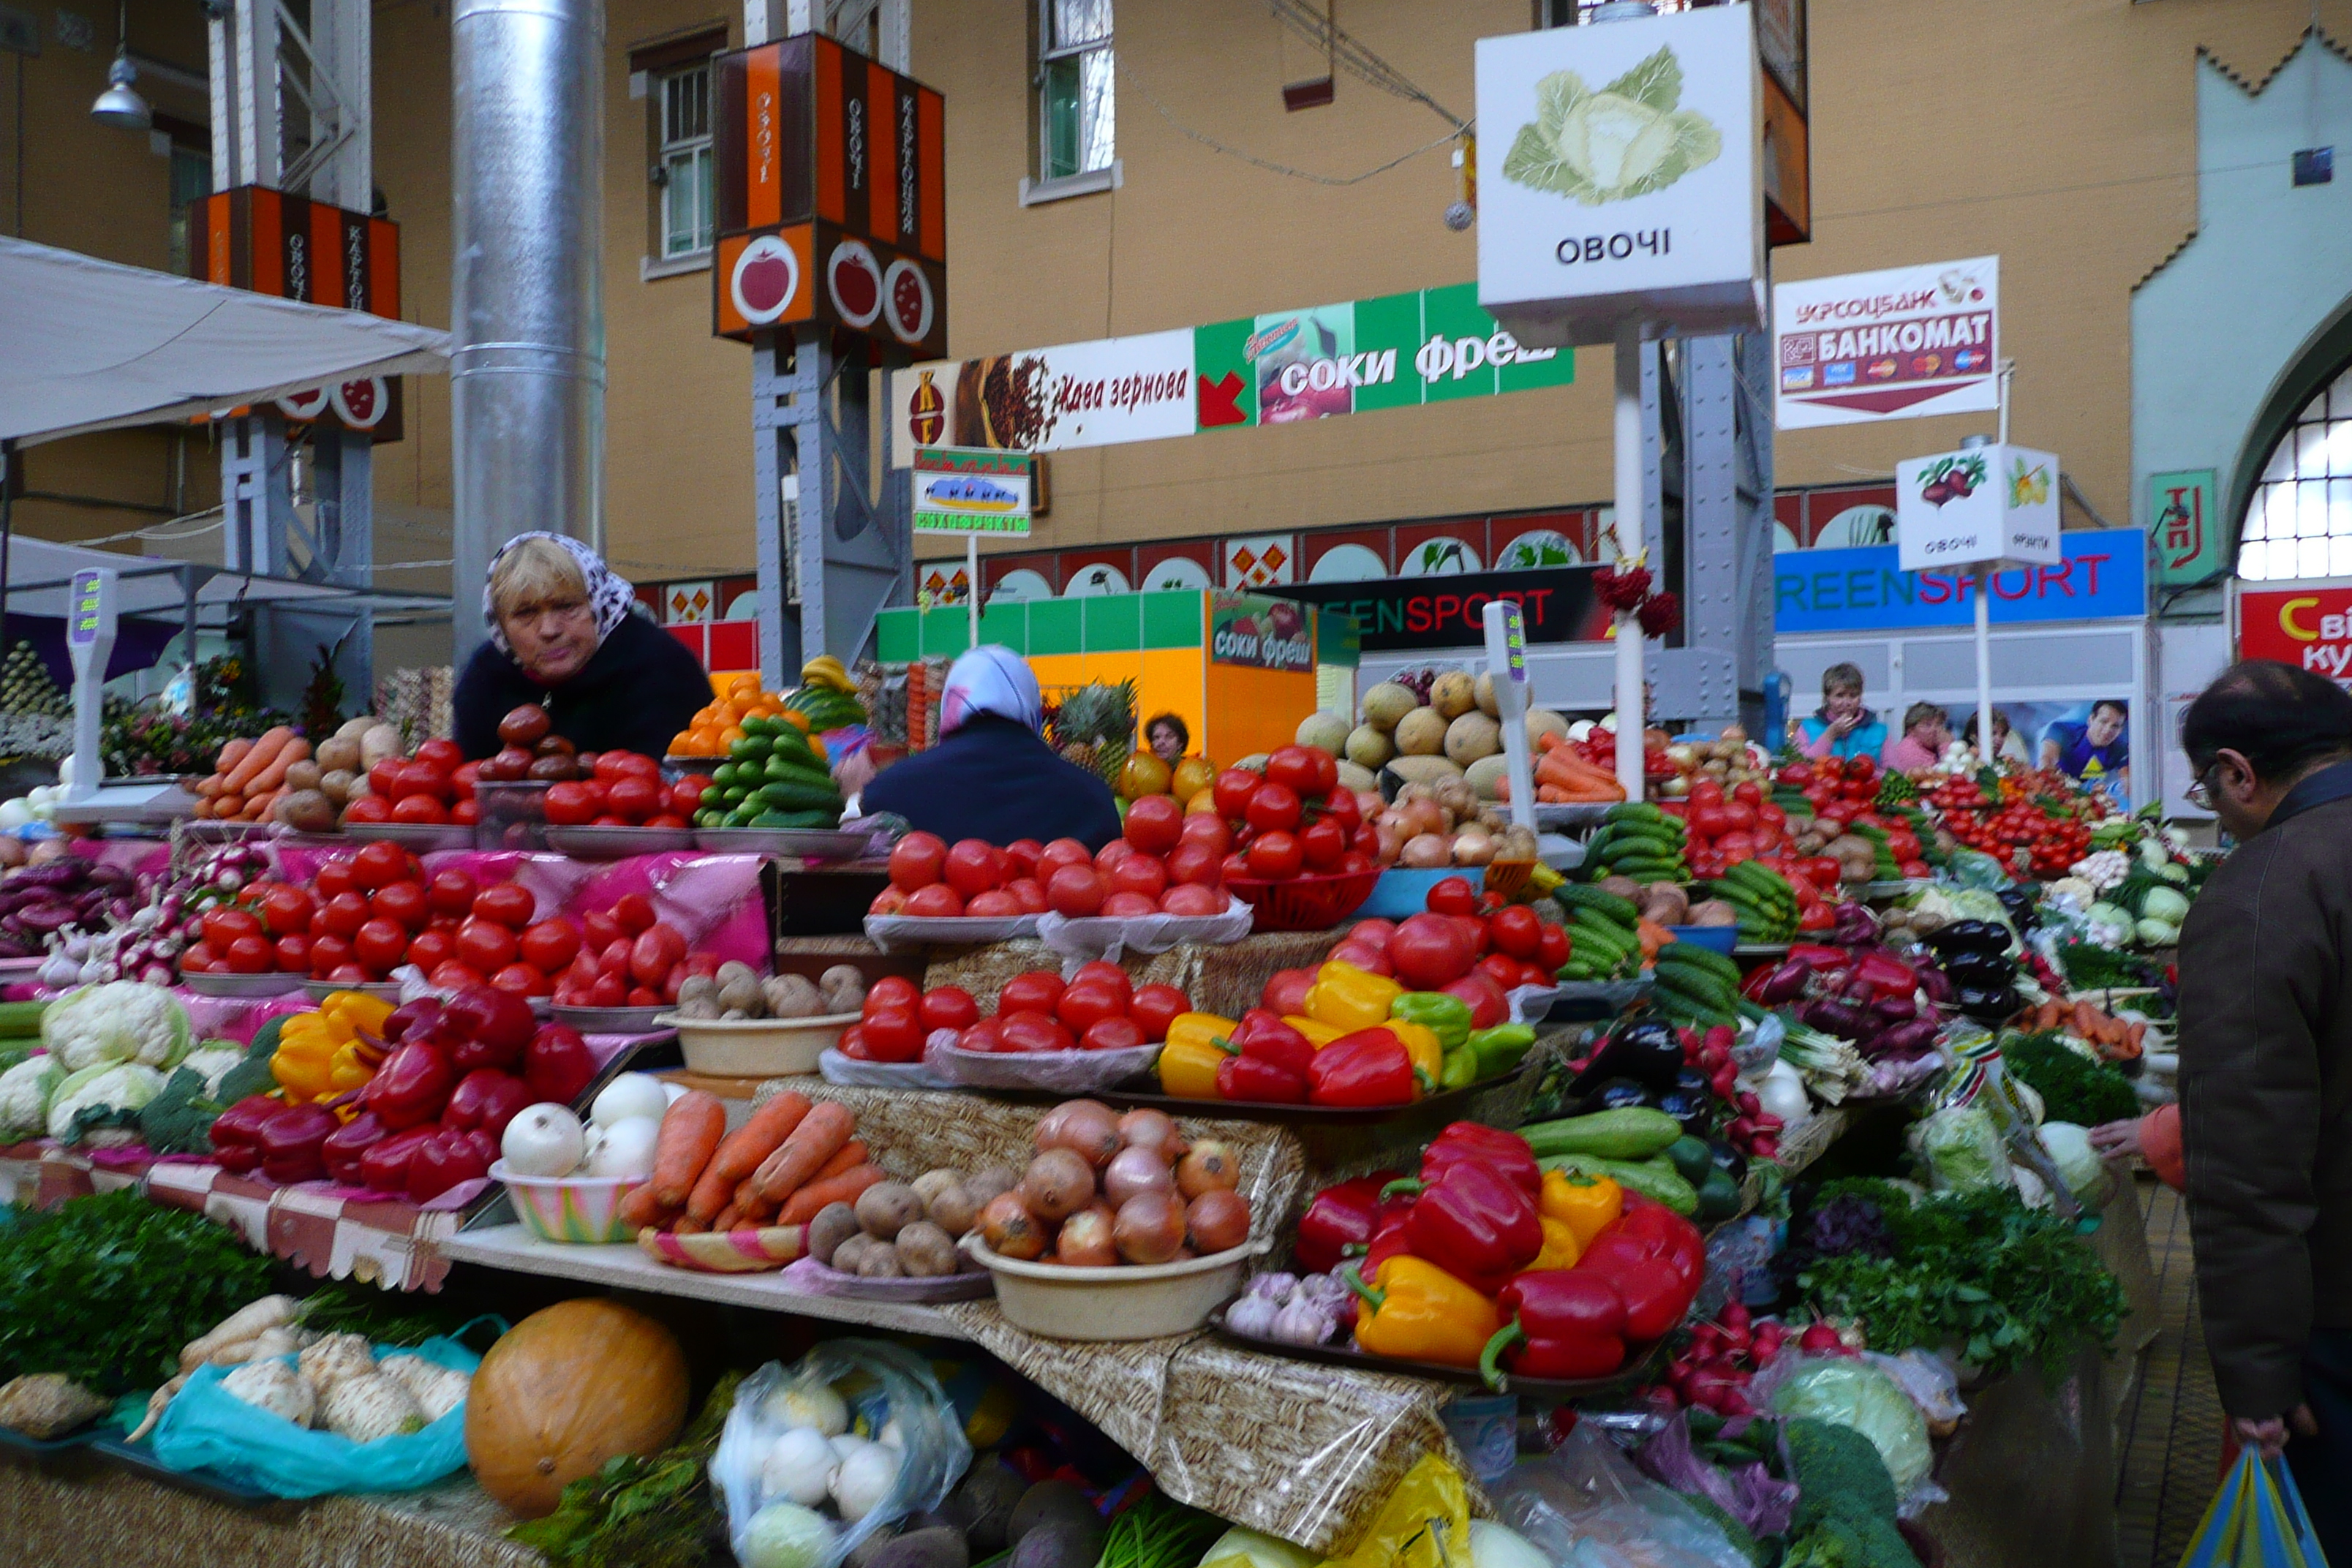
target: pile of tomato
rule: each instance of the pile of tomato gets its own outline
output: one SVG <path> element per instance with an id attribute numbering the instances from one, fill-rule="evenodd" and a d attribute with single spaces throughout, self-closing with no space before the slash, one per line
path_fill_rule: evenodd
<path id="1" fill-rule="evenodd" d="M 1356 794 L 1339 785 L 1336 758 L 1318 748 L 1291 744 L 1271 752 L 1262 773 L 1236 767 L 1224 770 L 1214 780 L 1206 812 L 1197 803 L 1187 809 L 1187 816 L 1213 816 L 1224 823 L 1233 837 L 1222 868 L 1224 878 L 1278 882 L 1307 875 L 1359 873 L 1378 868 L 1379 834 L 1363 817 Z"/>
<path id="2" fill-rule="evenodd" d="M 479 816 L 474 787 L 481 764 L 466 762 L 454 741 L 436 738 L 422 742 L 412 758 L 384 758 L 367 771 L 367 793 L 352 798 L 343 816 L 345 826 L 386 823 L 422 825 L 473 825 Z"/>
<path id="3" fill-rule="evenodd" d="M 662 781 L 660 763 L 647 755 L 622 751 L 593 753 L 589 777 L 551 784 L 545 797 L 545 818 L 551 826 L 614 826 L 680 828 L 688 826 L 711 780 L 706 774 L 689 773 L 669 784 Z"/>
<path id="4" fill-rule="evenodd" d="M 1132 1048 L 1166 1040 L 1172 1020 L 1192 1009 L 1186 994 L 1179 988 L 1156 983 L 1137 987 L 1119 965 L 1097 960 L 1083 965 L 1066 983 L 1056 972 L 1039 971 L 1018 973 L 1002 986 L 995 1014 L 983 1017 L 974 998 L 961 987 L 944 986 L 919 993 L 911 982 L 893 975 L 877 980 L 866 994 L 859 1023 L 845 1031 L 838 1048 L 853 1059 L 889 1062 L 915 1062 L 933 1031 L 952 1030 L 958 1048 L 994 1055 Z"/>
<path id="5" fill-rule="evenodd" d="M 1984 815 L 1958 812 L 1948 813 L 1945 826 L 1961 844 L 2009 862 L 2021 848 L 2026 853 L 2033 874 L 2049 879 L 2064 875 L 2068 868 L 2090 854 L 2091 834 L 2088 821 L 2030 800 L 2017 800 Z"/>

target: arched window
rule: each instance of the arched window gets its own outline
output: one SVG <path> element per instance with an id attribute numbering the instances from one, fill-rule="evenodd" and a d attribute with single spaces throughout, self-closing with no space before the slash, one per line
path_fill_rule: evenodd
<path id="1" fill-rule="evenodd" d="M 2273 447 L 2250 498 L 2240 539 L 2238 575 L 2245 579 L 2266 579 L 2352 575 L 2352 366 L 2348 366 L 2305 406 Z"/>

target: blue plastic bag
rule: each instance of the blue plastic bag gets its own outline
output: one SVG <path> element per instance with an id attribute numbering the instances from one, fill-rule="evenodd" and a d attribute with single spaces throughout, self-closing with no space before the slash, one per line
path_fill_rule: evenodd
<path id="1" fill-rule="evenodd" d="M 2326 1568 L 2326 1563 L 2290 1471 L 2282 1461 L 2263 1462 L 2254 1448 L 2243 1448 L 2220 1489 L 2182 1560 L 2181 1568 Z"/>
<path id="2" fill-rule="evenodd" d="M 404 1491 L 427 1485 L 466 1467 L 464 1403 L 419 1431 L 361 1445 L 334 1433 L 307 1428 L 238 1399 L 217 1386 L 231 1369 L 207 1365 L 197 1370 L 167 1408 L 152 1439 L 157 1459 L 179 1470 L 205 1469 L 280 1497 L 294 1499 L 331 1494 Z M 376 1354 L 414 1353 L 438 1364 L 473 1373 L 481 1358 L 453 1337 L 431 1339 L 415 1347 L 375 1346 Z"/>

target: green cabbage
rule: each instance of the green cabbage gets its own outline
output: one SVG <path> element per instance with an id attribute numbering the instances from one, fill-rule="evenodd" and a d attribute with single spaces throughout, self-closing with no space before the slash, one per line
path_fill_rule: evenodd
<path id="1" fill-rule="evenodd" d="M 834 1548 L 834 1528 L 824 1517 L 806 1508 L 786 1501 L 773 1501 L 761 1508 L 751 1519 L 736 1548 L 743 1568 L 823 1568 Z"/>
<path id="2" fill-rule="evenodd" d="M 1678 109 L 1683 74 L 1669 46 L 1595 92 L 1572 70 L 1547 74 L 1536 84 L 1538 119 L 1520 127 L 1502 166 L 1505 179 L 1593 205 L 1655 193 L 1721 154 L 1723 135 L 1710 121 L 1695 111 Z"/>
<path id="3" fill-rule="evenodd" d="M 2010 1165 L 2000 1133 L 1989 1110 L 1977 1104 L 1941 1110 L 1915 1125 L 1911 1135 L 1931 1177 L 1931 1185 L 1939 1190 L 1961 1191 L 2010 1185 Z"/>
<path id="4" fill-rule="evenodd" d="M 2179 939 L 2179 927 L 2172 922 L 2154 918 L 2144 918 L 2135 923 L 2134 935 L 2141 945 L 2148 947 L 2165 947 L 2177 945 Z"/>
<path id="5" fill-rule="evenodd" d="M 2043 1147 L 2075 1198 L 2087 1207 L 2096 1207 L 2104 1202 L 2108 1191 L 2107 1170 L 2091 1143 L 2087 1130 L 2077 1124 L 2060 1121 L 2044 1122 L 2038 1130 Z"/>
<path id="6" fill-rule="evenodd" d="M 1810 1417 L 1848 1427 L 1868 1438 L 1878 1451 L 1898 1494 L 1907 1494 L 1927 1478 L 1933 1458 L 1924 1415 L 1907 1393 L 1881 1369 L 1860 1358 L 1842 1357 L 1816 1362 L 1789 1378 L 1771 1395 L 1773 1412 L 1785 1416 Z"/>
<path id="7" fill-rule="evenodd" d="M 2168 886 L 2148 888 L 2142 899 L 2139 910 L 2141 920 L 2155 920 L 2177 926 L 2186 918 L 2190 907 L 2190 900 Z"/>

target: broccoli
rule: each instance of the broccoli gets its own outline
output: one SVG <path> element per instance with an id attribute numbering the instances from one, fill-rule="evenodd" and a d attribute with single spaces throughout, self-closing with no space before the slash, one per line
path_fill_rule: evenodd
<path id="1" fill-rule="evenodd" d="M 217 1101 L 206 1096 L 205 1078 L 195 1070 L 184 1065 L 173 1073 L 161 1090 L 140 1112 L 139 1121 L 145 1145 L 154 1153 L 201 1154 L 210 1152 L 209 1128 L 227 1102 Z"/>
<path id="2" fill-rule="evenodd" d="M 1793 1523 L 1801 1531 L 1832 1515 L 1853 1521 L 1881 1521 L 1890 1524 L 1896 1515 L 1898 1500 L 1892 1479 L 1876 1447 L 1868 1437 L 1852 1428 L 1819 1419 L 1797 1417 L 1780 1423 L 1789 1479 L 1796 1482 L 1801 1491 Z"/>
<path id="3" fill-rule="evenodd" d="M 278 1030 L 264 1026 L 237 1065 L 227 1069 L 214 1086 L 211 1097 L 224 1107 L 253 1095 L 272 1092 L 278 1088 L 270 1066 L 276 1048 Z"/>
<path id="4" fill-rule="evenodd" d="M 1859 1521 L 1832 1515 L 1793 1539 L 1780 1568 L 1916 1568 L 1918 1559 L 1892 1522 L 1875 1520 Z"/>

